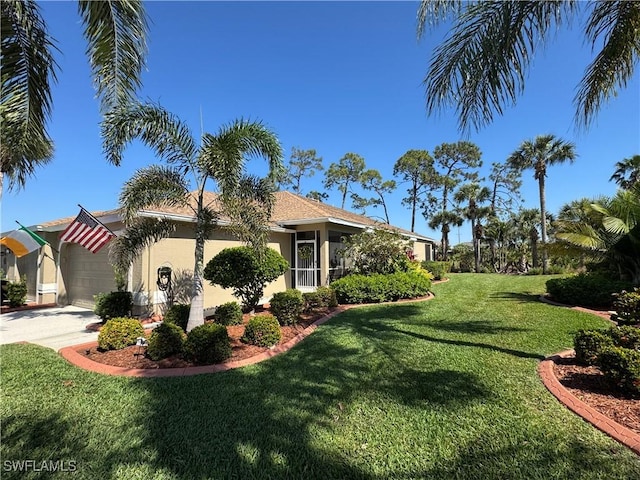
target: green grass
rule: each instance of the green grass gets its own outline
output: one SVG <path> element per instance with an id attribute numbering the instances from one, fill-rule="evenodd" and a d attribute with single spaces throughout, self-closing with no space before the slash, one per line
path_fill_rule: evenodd
<path id="1" fill-rule="evenodd" d="M 78 471 L 59 478 L 212 479 L 413 479 L 640 479 L 640 458 L 563 407 L 545 389 L 535 371 L 541 358 L 569 347 L 577 329 L 607 327 L 606 322 L 592 315 L 537 302 L 547 277 L 517 277 L 454 274 L 450 282 L 433 286 L 437 298 L 427 302 L 355 309 L 335 317 L 290 352 L 253 366 L 218 374 L 179 378 L 147 379 L 108 377 L 76 369 L 50 350 L 31 345 L 2 346 L 1 449 L 4 470 L 8 460 L 74 460 Z M 15 474 L 3 470 L 2 478 L 50 478 L 42 473 Z"/>

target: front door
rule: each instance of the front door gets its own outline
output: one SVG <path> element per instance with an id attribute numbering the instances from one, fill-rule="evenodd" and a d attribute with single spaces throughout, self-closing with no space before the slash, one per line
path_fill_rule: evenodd
<path id="1" fill-rule="evenodd" d="M 317 264 L 316 260 L 317 256 L 316 247 L 316 242 L 312 240 L 298 240 L 296 244 L 296 288 L 302 291 L 314 291 L 317 286 L 316 280 L 317 276 Z"/>

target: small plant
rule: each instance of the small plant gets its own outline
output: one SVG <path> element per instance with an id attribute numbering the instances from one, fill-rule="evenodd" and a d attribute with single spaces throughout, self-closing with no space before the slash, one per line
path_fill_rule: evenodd
<path id="1" fill-rule="evenodd" d="M 221 325 L 238 325 L 242 324 L 243 317 L 242 310 L 238 302 L 232 301 L 223 304 L 217 307 L 214 314 L 214 321 Z"/>
<path id="2" fill-rule="evenodd" d="M 244 336 L 242 337 L 242 341 L 254 345 L 265 347 L 270 347 L 277 344 L 280 341 L 282 334 L 279 323 L 275 316 L 271 315 L 258 315 L 250 319 L 250 320 L 246 326 Z"/>
<path id="3" fill-rule="evenodd" d="M 232 352 L 230 340 L 226 327 L 215 323 L 206 323 L 193 328 L 188 334 L 184 346 L 185 356 L 196 363 L 205 364 L 213 364 L 222 362 L 231 356 Z"/>
<path id="4" fill-rule="evenodd" d="M 112 318 L 120 318 L 130 316 L 133 305 L 133 297 L 131 292 L 123 291 L 116 291 L 114 292 L 94 294 L 94 313 L 99 317 L 100 317 L 103 323 Z"/>
<path id="5" fill-rule="evenodd" d="M 184 342 L 186 337 L 184 332 L 179 325 L 168 323 L 162 323 L 153 330 L 149 339 L 146 354 L 153 360 L 160 360 L 169 356 L 179 354 L 183 351 Z"/>
<path id="6" fill-rule="evenodd" d="M 623 326 L 619 327 L 611 327 L 608 332 L 608 333 L 614 344 L 616 346 L 633 350 L 640 350 L 640 328 L 629 326 Z"/>
<path id="7" fill-rule="evenodd" d="M 123 318 L 113 318 L 107 321 L 101 329 L 98 338 L 98 345 L 101 350 L 118 350 L 135 344 L 138 337 L 144 336 L 144 329 L 138 320 L 131 318 L 121 317 Z"/>
<path id="8" fill-rule="evenodd" d="M 640 324 L 640 288 L 635 288 L 630 292 L 623 290 L 622 292 L 613 294 L 614 299 L 613 306 L 615 313 L 611 315 L 611 320 L 615 321 L 619 325 L 636 325 Z"/>
<path id="9" fill-rule="evenodd" d="M 27 296 L 27 292 L 26 277 L 22 276 L 19 282 L 9 282 L 7 286 L 7 296 L 9 303 L 9 307 L 18 307 L 24 305 L 26 301 Z"/>
<path id="10" fill-rule="evenodd" d="M 613 341 L 606 331 L 590 330 L 581 330 L 574 336 L 574 347 L 576 360 L 582 364 L 591 365 L 595 365 L 597 362 L 598 355 L 603 348 L 613 346 Z"/>
<path id="11" fill-rule="evenodd" d="M 640 352 L 620 347 L 607 347 L 602 350 L 598 357 L 598 366 L 605 376 L 610 379 L 622 390 L 635 393 L 640 393 Z"/>
<path id="12" fill-rule="evenodd" d="M 187 325 L 190 312 L 190 305 L 184 304 L 174 304 L 168 309 L 163 318 L 163 323 L 171 323 L 179 326 L 182 330 L 186 332 Z"/>
<path id="13" fill-rule="evenodd" d="M 330 308 L 337 307 L 338 303 L 335 290 L 329 286 L 321 286 L 317 288 L 315 293 L 320 297 L 321 301 L 321 306 Z"/>
<path id="14" fill-rule="evenodd" d="M 299 316 L 302 312 L 304 307 L 304 302 L 302 294 L 299 290 L 293 289 L 287 289 L 286 291 L 275 293 L 270 301 L 270 306 L 271 310 L 281 325 L 292 325 L 298 322 Z"/>
<path id="15" fill-rule="evenodd" d="M 452 263 L 448 261 L 423 261 L 421 266 L 433 274 L 433 280 L 440 280 L 444 278 L 451 270 Z"/>

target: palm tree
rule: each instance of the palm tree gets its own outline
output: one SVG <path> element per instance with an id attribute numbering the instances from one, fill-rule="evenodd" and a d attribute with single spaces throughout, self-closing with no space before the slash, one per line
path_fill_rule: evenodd
<path id="1" fill-rule="evenodd" d="M 260 122 L 237 120 L 221 127 L 215 135 L 204 132 L 199 147 L 188 126 L 159 106 L 135 104 L 118 108 L 106 114 L 102 127 L 103 142 L 107 159 L 114 164 L 120 164 L 125 146 L 133 140 L 138 139 L 155 151 L 156 155 L 166 161 L 166 166 L 152 166 L 141 169 L 125 184 L 120 196 L 120 205 L 127 228 L 126 233 L 115 241 L 112 253 L 116 266 L 125 270 L 144 247 L 170 234 L 172 228 L 168 222 L 158 222 L 138 217 L 139 210 L 155 206 L 183 206 L 191 209 L 195 220 L 195 261 L 193 281 L 193 295 L 188 323 L 188 331 L 204 322 L 203 312 L 204 298 L 203 290 L 204 244 L 222 213 L 230 219 L 232 232 L 243 241 L 252 245 L 258 252 L 267 245 L 268 223 L 276 184 L 282 173 L 282 150 L 276 135 Z M 266 158 L 269 166 L 269 177 L 261 179 L 243 174 L 246 156 Z M 213 181 L 219 192 L 217 205 L 205 204 L 204 197 L 205 188 L 209 180 Z M 190 194 L 189 183 L 184 177 L 192 174 L 197 189 Z"/>
<path id="2" fill-rule="evenodd" d="M 524 141 L 518 149 L 510 155 L 508 161 L 514 168 L 523 169 L 533 168 L 534 172 L 534 178 L 538 181 L 539 187 L 541 234 L 542 252 L 543 260 L 542 265 L 543 273 L 547 274 L 548 262 L 548 254 L 546 250 L 547 235 L 545 182 L 548 166 L 562 163 L 566 161 L 572 162 L 576 157 L 574 144 L 559 139 L 552 135 L 537 136 L 534 140 Z"/>
<path id="3" fill-rule="evenodd" d="M 618 88 L 624 87 L 633 76 L 640 52 L 640 3 L 622 0 L 589 2 L 563 1 L 497 1 L 463 2 L 459 0 L 422 0 L 418 12 L 418 39 L 424 34 L 427 24 L 434 27 L 454 16 L 454 23 L 449 36 L 435 51 L 425 81 L 428 113 L 452 107 L 457 110 L 460 128 L 466 130 L 472 126 L 478 129 L 490 123 L 496 113 L 501 116 L 505 105 L 514 104 L 524 89 L 524 82 L 537 48 L 544 47 L 558 29 L 587 16 L 584 32 L 585 43 L 602 46 L 581 81 L 574 99 L 576 124 L 588 126 L 604 102 L 617 94 Z"/>
<path id="4" fill-rule="evenodd" d="M 640 184 L 640 155 L 634 155 L 633 157 L 625 159 L 616 163 L 616 169 L 610 180 L 616 182 L 622 189 L 630 189 L 635 185 Z"/>
<path id="5" fill-rule="evenodd" d="M 9 188 L 24 186 L 28 177 L 33 175 L 36 168 L 51 160 L 53 153 L 53 143 L 46 128 L 52 109 L 51 84 L 56 81 L 57 65 L 52 54 L 56 49 L 55 42 L 47 32 L 47 27 L 36 0 L 3 0 L 0 4 L 1 17 L 2 85 L 0 100 L 0 122 L 2 126 L 0 148 L 0 193 L 5 174 L 9 181 Z M 88 1 L 78 1 L 79 13 L 85 28 L 84 34 L 88 44 L 87 51 L 102 113 L 123 102 L 128 102 L 135 98 L 135 92 L 141 83 L 140 78 L 146 52 L 147 21 L 141 0 Z"/>
<path id="6" fill-rule="evenodd" d="M 472 232 L 472 241 L 474 253 L 475 265 L 476 274 L 480 272 L 480 240 L 482 237 L 482 230 L 481 219 L 487 217 L 490 212 L 490 207 L 481 207 L 480 205 L 490 199 L 491 191 L 486 187 L 481 187 L 477 182 L 473 182 L 461 186 L 454 196 L 455 201 L 460 203 L 467 202 L 467 206 L 462 209 L 464 217 L 471 222 Z"/>

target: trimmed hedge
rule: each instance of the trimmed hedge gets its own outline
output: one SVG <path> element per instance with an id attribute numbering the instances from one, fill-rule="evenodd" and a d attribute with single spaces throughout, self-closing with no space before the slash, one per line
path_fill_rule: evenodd
<path id="1" fill-rule="evenodd" d="M 242 324 L 243 316 L 242 310 L 240 304 L 234 301 L 231 301 L 218 306 L 215 311 L 213 317 L 215 322 L 221 325 L 238 325 Z"/>
<path id="2" fill-rule="evenodd" d="M 270 347 L 275 345 L 282 339 L 282 334 L 279 323 L 276 317 L 272 315 L 258 315 L 250 319 L 245 328 L 245 332 L 242 341 L 254 345 L 265 347 Z"/>
<path id="3" fill-rule="evenodd" d="M 330 286 L 322 286 L 317 288 L 315 292 L 307 292 L 303 293 L 304 307 L 304 312 L 309 312 L 323 308 L 330 308 L 338 306 L 338 303 L 335 292 Z"/>
<path id="4" fill-rule="evenodd" d="M 103 323 L 112 318 L 124 318 L 131 314 L 131 310 L 133 307 L 133 294 L 130 292 L 111 292 L 107 293 L 99 293 L 93 296 L 95 303 L 92 311 L 101 319 Z"/>
<path id="5" fill-rule="evenodd" d="M 429 277 L 418 271 L 409 271 L 385 275 L 381 274 L 365 275 L 349 275 L 335 281 L 331 285 L 335 292 L 338 302 L 342 304 L 376 303 L 421 297 L 428 294 L 431 284 Z"/>
<path id="6" fill-rule="evenodd" d="M 613 303 L 613 309 L 616 313 L 611 316 L 611 320 L 616 321 L 618 325 L 636 325 L 640 324 L 640 288 L 634 288 L 633 291 L 628 292 L 624 290 L 613 295 L 615 299 Z"/>
<path id="7" fill-rule="evenodd" d="M 605 376 L 614 382 L 620 390 L 636 393 L 640 393 L 640 352 L 634 350 L 618 347 L 607 347 L 602 350 L 598 356 L 598 366 Z"/>
<path id="8" fill-rule="evenodd" d="M 630 289 L 631 285 L 627 282 L 614 280 L 599 274 L 587 273 L 582 273 L 577 275 L 565 278 L 551 279 L 546 282 L 546 287 L 547 291 L 555 301 L 570 305 L 578 305 L 586 307 L 594 307 L 611 308 L 614 300 L 613 294 L 621 291 Z"/>
<path id="9" fill-rule="evenodd" d="M 231 344 L 226 327 L 215 323 L 206 323 L 193 328 L 188 334 L 184 346 L 184 352 L 188 359 L 200 364 L 213 364 L 222 362 L 231 356 L 232 352 Z"/>
<path id="10" fill-rule="evenodd" d="M 163 317 L 163 323 L 169 323 L 174 324 L 181 328 L 185 333 L 187 327 L 190 311 L 190 305 L 186 304 L 173 304 L 167 311 Z"/>
<path id="11" fill-rule="evenodd" d="M 613 340 L 607 331 L 589 330 L 581 330 L 574 336 L 574 347 L 576 360 L 581 364 L 592 365 L 596 365 L 598 356 L 601 350 L 606 347 L 614 346 Z"/>
<path id="12" fill-rule="evenodd" d="M 300 315 L 302 313 L 304 306 L 303 294 L 299 290 L 293 289 L 287 289 L 287 291 L 275 293 L 272 297 L 269 303 L 271 312 L 275 315 L 280 325 L 293 325 L 297 323 Z"/>
<path id="13" fill-rule="evenodd" d="M 124 348 L 128 346 L 136 344 L 136 338 L 144 336 L 144 330 L 140 322 L 137 319 L 121 317 L 122 318 L 113 318 L 107 321 L 102 327 L 98 336 L 98 345 L 101 350 L 116 350 Z"/>
<path id="14" fill-rule="evenodd" d="M 430 272 L 433 276 L 433 280 L 440 280 L 445 278 L 446 274 L 451 272 L 452 262 L 448 261 L 422 261 L 421 266 Z"/>
<path id="15" fill-rule="evenodd" d="M 176 354 L 182 353 L 185 339 L 185 334 L 181 327 L 172 323 L 162 323 L 153 330 L 149 339 L 146 354 L 153 360 L 160 360 Z"/>
<path id="16" fill-rule="evenodd" d="M 26 277 L 24 276 L 17 282 L 9 282 L 7 285 L 7 298 L 9 302 L 9 307 L 18 307 L 24 305 L 26 301 L 28 290 L 26 283 Z"/>

